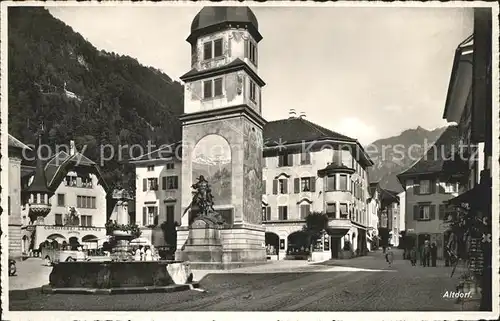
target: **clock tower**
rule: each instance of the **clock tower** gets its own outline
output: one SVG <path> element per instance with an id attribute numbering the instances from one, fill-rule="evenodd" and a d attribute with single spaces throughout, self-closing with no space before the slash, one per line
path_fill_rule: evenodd
<path id="1" fill-rule="evenodd" d="M 195 17 L 191 26 L 191 33 L 187 39 L 191 46 L 191 70 L 181 77 L 185 84 L 185 114 L 181 116 L 183 149 L 182 162 L 182 214 L 181 225 L 178 229 L 178 259 L 188 259 L 196 265 L 196 257 L 187 257 L 181 253 L 188 239 L 192 216 L 189 209 L 192 199 L 191 187 L 202 174 L 209 181 L 214 199 L 214 209 L 222 215 L 227 223 L 216 232 L 220 235 L 221 257 L 216 260 L 210 259 L 218 268 L 238 264 L 265 261 L 265 231 L 261 220 L 263 127 L 266 122 L 262 117 L 261 90 L 265 84 L 258 74 L 258 43 L 263 39 L 258 30 L 258 22 L 252 11 L 246 7 L 216 7 L 204 7 Z M 199 264 L 209 259 L 198 259 Z"/>

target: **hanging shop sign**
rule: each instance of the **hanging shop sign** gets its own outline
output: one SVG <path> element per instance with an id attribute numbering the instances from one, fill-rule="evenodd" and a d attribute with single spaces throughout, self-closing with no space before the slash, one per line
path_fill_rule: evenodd
<path id="1" fill-rule="evenodd" d="M 45 231 L 46 230 L 50 230 L 69 231 L 100 231 L 104 228 L 95 227 L 91 227 L 73 226 L 44 226 Z"/>

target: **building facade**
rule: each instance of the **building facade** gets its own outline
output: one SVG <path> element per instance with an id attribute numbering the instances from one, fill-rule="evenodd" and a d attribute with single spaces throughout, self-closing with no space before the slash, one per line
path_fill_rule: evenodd
<path id="1" fill-rule="evenodd" d="M 425 155 L 410 168 L 397 176 L 405 190 L 405 208 L 406 208 L 405 219 L 406 237 L 414 241 L 409 241 L 409 246 L 414 245 L 418 247 L 422 246 L 427 239 L 438 247 L 438 258 L 443 258 L 444 252 L 444 245 L 447 241 L 445 233 L 447 229 L 446 219 L 448 214 L 446 210 L 447 201 L 458 195 L 462 187 L 457 182 L 449 182 L 443 171 L 443 166 L 446 157 L 458 149 L 458 130 L 456 126 L 449 126 L 438 139 L 429 149 Z"/>
<path id="2" fill-rule="evenodd" d="M 378 230 L 380 223 L 379 219 L 380 213 L 380 194 L 378 186 L 378 182 L 373 182 L 369 184 L 370 197 L 367 201 L 369 222 L 368 229 L 368 241 L 370 244 L 370 250 L 376 250 L 379 246 L 379 235 Z"/>
<path id="3" fill-rule="evenodd" d="M 23 222 L 21 212 L 22 205 L 21 194 L 21 162 L 23 157 L 23 153 L 31 150 L 28 146 L 9 134 L 8 137 L 8 169 L 7 169 L 9 184 L 7 209 L 8 215 L 9 256 L 12 257 L 17 258 L 27 253 L 27 249 L 25 247 L 25 242 L 22 235 L 22 229 Z"/>
<path id="4" fill-rule="evenodd" d="M 282 258 L 298 250 L 304 242 L 300 242 L 301 232 L 305 223 L 305 217 L 312 212 L 326 213 L 329 218 L 329 245 L 332 257 L 338 257 L 347 239 L 352 246 L 352 252 L 367 250 L 367 230 L 370 223 L 367 202 L 369 195 L 367 168 L 373 164 L 368 156 L 356 140 L 324 128 L 307 120 L 303 116 L 295 117 L 292 111 L 290 118 L 268 123 L 264 129 L 264 137 L 268 144 L 264 149 L 263 192 L 263 205 L 262 214 L 268 242 L 275 240 L 272 245 L 278 249 L 278 257 Z M 276 142 L 286 142 L 277 146 Z"/>
<path id="5" fill-rule="evenodd" d="M 178 157 L 174 157 L 175 150 L 169 145 L 160 148 L 150 153 L 130 161 L 136 167 L 136 196 L 135 200 L 136 216 L 131 218 L 131 223 L 137 224 L 140 228 L 142 232 L 141 236 L 150 239 L 157 245 L 162 244 L 162 237 L 155 237 L 161 234 L 154 231 L 164 222 L 173 223 L 181 223 L 181 173 L 182 163 Z"/>
<path id="6" fill-rule="evenodd" d="M 494 176 L 492 172 L 492 162 L 498 161 L 492 159 L 493 141 L 493 129 L 492 111 L 493 107 L 492 86 L 492 20 L 493 13 L 491 8 L 474 8 L 474 29 L 473 34 L 459 45 L 456 51 L 452 69 L 443 118 L 458 125 L 460 141 L 462 145 L 461 155 L 455 155 L 454 160 L 447 163 L 445 173 L 450 181 L 461 183 L 464 188 L 461 194 L 449 201 L 449 208 L 454 218 L 458 218 L 460 212 L 483 223 L 479 225 L 475 231 L 470 231 L 470 236 L 468 248 L 474 250 L 467 253 L 468 258 L 475 257 L 471 262 L 470 266 L 482 290 L 480 311 L 492 311 L 492 241 L 491 237 L 492 229 L 492 197 L 499 197 L 492 194 L 492 181 Z"/>
<path id="7" fill-rule="evenodd" d="M 21 208 L 21 215 L 23 248 L 34 250 L 38 249 L 39 245 L 46 240 L 54 240 L 61 244 L 65 243 L 77 242 L 90 248 L 97 248 L 97 239 L 103 239 L 106 235 L 105 225 L 107 220 L 107 186 L 96 163 L 75 150 L 74 142 L 70 141 L 70 152 L 60 151 L 45 164 L 43 168 L 48 190 L 50 190 L 52 195 L 49 199 L 50 211 L 46 217 L 35 220 L 30 211 L 30 205 L 35 201 L 28 191 L 34 181 L 38 168 L 23 166 L 23 174 L 21 178 L 23 192 Z"/>

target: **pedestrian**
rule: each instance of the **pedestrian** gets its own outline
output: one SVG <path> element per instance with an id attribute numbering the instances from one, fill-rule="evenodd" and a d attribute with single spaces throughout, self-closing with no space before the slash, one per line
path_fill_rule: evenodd
<path id="1" fill-rule="evenodd" d="M 151 261 L 153 260 L 151 248 L 148 246 L 147 248 L 146 246 L 145 257 L 145 261 Z"/>
<path id="2" fill-rule="evenodd" d="M 424 244 L 423 251 L 423 266 L 426 267 L 430 267 L 430 247 L 429 242 L 427 239 Z"/>
<path id="3" fill-rule="evenodd" d="M 430 250 L 430 254 L 431 258 L 432 267 L 436 267 L 437 253 L 437 247 L 435 243 L 432 243 Z"/>
<path id="4" fill-rule="evenodd" d="M 134 260 L 137 261 L 141 261 L 141 252 L 140 248 L 137 248 L 135 252 Z"/>
<path id="5" fill-rule="evenodd" d="M 386 251 L 386 255 L 385 253 L 387 264 L 388 262 L 389 267 L 391 267 L 393 262 L 394 256 L 393 252 L 392 252 L 390 247 L 388 247 Z"/>
<path id="6" fill-rule="evenodd" d="M 141 261 L 144 261 L 145 259 L 145 250 L 143 246 L 142 245 L 139 247 L 140 251 Z"/>
<path id="7" fill-rule="evenodd" d="M 417 251 L 415 247 L 413 247 L 410 251 L 409 255 L 411 263 L 412 266 L 416 266 L 417 255 Z"/>

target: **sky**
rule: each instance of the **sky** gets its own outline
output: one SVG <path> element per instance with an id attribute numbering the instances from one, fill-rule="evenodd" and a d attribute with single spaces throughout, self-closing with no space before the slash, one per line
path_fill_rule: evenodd
<path id="1" fill-rule="evenodd" d="M 258 20 L 263 39 L 259 44 L 259 74 L 266 84 L 262 91 L 262 116 L 269 121 L 288 117 L 290 109 L 306 113 L 307 119 L 335 131 L 359 140 L 363 144 L 368 144 L 378 139 L 398 135 L 404 130 L 420 126 L 429 130 L 446 125 L 442 118 L 455 48 L 473 32 L 472 12 L 471 8 L 317 7 L 259 7 L 251 7 Z M 136 58 L 142 64 L 158 68 L 176 80 L 190 69 L 190 46 L 185 39 L 189 36 L 191 21 L 202 7 L 194 6 L 157 7 L 148 5 L 139 7 L 121 6 L 49 7 L 50 12 L 78 32 L 97 48 Z"/>

